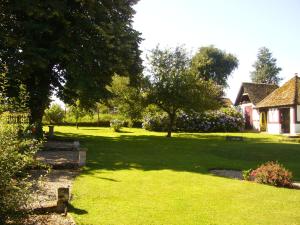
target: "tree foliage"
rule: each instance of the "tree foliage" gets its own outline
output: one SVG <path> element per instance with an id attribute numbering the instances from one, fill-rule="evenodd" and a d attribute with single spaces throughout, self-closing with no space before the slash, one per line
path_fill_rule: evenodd
<path id="1" fill-rule="evenodd" d="M 196 76 L 190 69 L 190 59 L 185 49 L 181 47 L 177 47 L 174 49 L 166 49 L 162 50 L 157 47 L 151 52 L 149 57 L 150 71 L 152 80 L 151 81 L 149 97 L 149 101 L 156 105 L 168 114 L 169 119 L 168 134 L 167 136 L 170 137 L 177 114 L 181 109 L 187 112 L 196 111 L 200 112 L 205 110 L 217 108 L 219 104 L 219 98 L 221 94 L 221 90 L 211 81 L 206 81 Z"/>
<path id="2" fill-rule="evenodd" d="M 199 77 L 207 81 L 212 80 L 218 84 L 218 85 L 227 86 L 227 80 L 232 71 L 238 67 L 238 59 L 234 55 L 225 52 L 219 49 L 212 46 L 206 47 L 201 47 L 197 53 L 193 56 L 191 63 L 191 70 Z"/>
<path id="3" fill-rule="evenodd" d="M 282 79 L 279 75 L 279 73 L 281 70 L 281 68 L 277 66 L 276 62 L 278 61 L 274 58 L 273 58 L 272 54 L 268 48 L 264 47 L 263 47 L 259 49 L 256 62 L 253 64 L 254 70 L 255 71 L 250 72 L 251 78 L 253 83 L 254 82 L 259 83 L 274 84 L 278 85 L 279 83 Z"/>
<path id="4" fill-rule="evenodd" d="M 74 103 L 78 98 L 84 106 L 89 106 L 106 95 L 105 85 L 109 83 L 114 72 L 130 76 L 134 82 L 142 68 L 138 46 L 141 40 L 139 33 L 133 29 L 131 24 L 134 11 L 132 7 L 138 0 L 132 0 L 124 1 L 120 0 L 108 1 L 103 0 L 95 1 L 73 0 L 53 0 L 49 1 L 25 0 L 12 1 L 0 0 L 0 63 L 2 72 L 6 68 L 10 88 L 9 97 L 15 96 L 18 91 L 18 83 L 24 84 L 29 94 L 28 105 L 31 115 L 31 123 L 41 123 L 44 110 L 49 104 L 49 98 L 55 89 L 58 96 L 67 103 Z"/>
<path id="5" fill-rule="evenodd" d="M 18 83 L 15 84 L 15 88 L 18 89 L 18 93 L 12 97 L 8 98 L 9 92 L 9 83 L 7 75 L 5 72 L 1 73 L 0 71 L 0 114 L 4 112 L 19 112 L 23 113 L 28 111 L 28 108 L 26 107 L 26 103 L 28 99 L 28 94 L 25 85 Z"/>
<path id="6" fill-rule="evenodd" d="M 65 115 L 65 112 L 59 104 L 55 103 L 56 104 L 52 104 L 49 108 L 45 110 L 45 114 L 44 115 L 47 122 L 51 124 L 58 124 L 62 123 Z"/>
<path id="7" fill-rule="evenodd" d="M 111 84 L 106 88 L 110 91 L 111 95 L 110 101 L 110 105 L 117 107 L 118 112 L 126 118 L 127 118 L 132 122 L 134 122 L 140 120 L 142 116 L 142 112 L 144 107 L 143 104 L 143 98 L 142 93 L 140 88 L 132 86 L 130 86 L 130 81 L 129 77 L 124 77 L 117 75 L 113 76 Z"/>
<path id="8" fill-rule="evenodd" d="M 81 104 L 80 100 L 78 99 L 74 104 L 69 106 L 68 109 L 69 114 L 73 116 L 74 116 L 76 124 L 77 130 L 79 126 L 79 124 L 78 123 L 81 118 L 85 116 L 85 114 L 87 114 L 86 110 L 84 108 Z"/>
<path id="9" fill-rule="evenodd" d="M 6 224 L 6 220 L 14 220 L 18 221 L 20 215 L 24 212 L 24 206 L 29 202 L 30 198 L 31 188 L 34 182 L 28 178 L 30 176 L 28 168 L 35 163 L 35 152 L 40 148 L 40 143 L 30 137 L 32 136 L 22 126 L 15 124 L 13 125 L 9 124 L 5 124 L 5 118 L 4 120 L 5 114 L 0 114 L 0 206 L 0 224 Z"/>

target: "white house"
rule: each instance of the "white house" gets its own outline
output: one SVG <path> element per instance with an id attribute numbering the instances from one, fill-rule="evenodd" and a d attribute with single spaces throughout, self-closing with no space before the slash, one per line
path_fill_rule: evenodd
<path id="1" fill-rule="evenodd" d="M 241 86 L 237 97 L 234 105 L 239 107 L 245 119 L 245 125 L 246 129 L 264 130 L 264 128 L 260 126 L 260 115 L 259 111 L 256 106 L 261 101 L 267 96 L 279 87 L 277 85 L 273 85 L 258 83 L 248 83 L 244 82 Z"/>
<path id="2" fill-rule="evenodd" d="M 260 126 L 265 127 L 268 133 L 277 134 L 287 133 L 290 134 L 295 134 L 300 133 L 300 79 L 297 75 L 284 84 L 284 85 L 277 89 L 272 92 L 256 105 L 256 109 L 260 111 L 260 116 L 266 118 L 259 120 L 261 121 Z"/>

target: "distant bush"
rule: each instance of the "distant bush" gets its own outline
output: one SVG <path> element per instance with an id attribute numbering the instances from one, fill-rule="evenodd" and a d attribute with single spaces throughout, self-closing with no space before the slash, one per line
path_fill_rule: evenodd
<path id="1" fill-rule="evenodd" d="M 188 114 L 183 112 L 178 115 L 176 122 L 176 131 L 195 132 L 231 132 L 243 130 L 244 122 L 242 115 L 236 110 L 232 108 L 221 108 L 223 109 L 202 113 L 198 113 Z M 144 119 L 143 126 L 146 130 L 159 131 L 166 131 L 168 122 L 168 118 L 166 114 L 159 113 L 155 114 L 151 114 L 145 115 Z"/>
<path id="2" fill-rule="evenodd" d="M 0 115 L 0 207 L 0 224 L 5 224 L 7 219 L 11 219 L 16 220 L 16 217 L 19 216 L 23 208 L 30 198 L 30 188 L 33 182 L 29 180 L 28 168 L 35 163 L 34 156 L 40 145 L 36 140 L 32 139 L 32 133 L 30 129 L 25 129 L 19 125 L 5 124 Z"/>
<path id="3" fill-rule="evenodd" d="M 58 124 L 62 123 L 65 115 L 65 112 L 59 104 L 53 104 L 49 107 L 51 108 L 46 109 L 44 114 L 45 120 L 47 123 L 52 124 Z"/>
<path id="4" fill-rule="evenodd" d="M 167 131 L 168 121 L 168 116 L 164 113 L 161 114 L 159 113 L 155 114 L 149 114 L 144 116 L 144 120 L 142 126 L 144 129 L 152 131 Z"/>
<path id="5" fill-rule="evenodd" d="M 243 179 L 246 180 L 250 181 L 251 179 L 251 172 L 254 170 L 252 169 L 247 169 L 249 170 L 244 170 L 242 171 Z"/>
<path id="6" fill-rule="evenodd" d="M 123 126 L 124 124 L 125 123 L 121 120 L 115 119 L 110 122 L 110 127 L 113 128 L 113 129 L 115 132 L 119 132 Z"/>
<path id="7" fill-rule="evenodd" d="M 280 187 L 291 187 L 292 185 L 292 173 L 285 168 L 280 164 L 277 162 L 272 162 L 272 161 L 263 164 L 256 169 L 251 172 L 250 179 L 253 180 L 258 183 L 267 184 Z"/>

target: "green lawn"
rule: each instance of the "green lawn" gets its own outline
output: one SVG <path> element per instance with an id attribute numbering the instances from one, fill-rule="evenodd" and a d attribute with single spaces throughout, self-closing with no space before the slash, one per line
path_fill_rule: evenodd
<path id="1" fill-rule="evenodd" d="M 213 176 L 207 171 L 211 168 L 247 169 L 269 160 L 278 160 L 293 172 L 295 178 L 300 181 L 300 144 L 283 143 L 280 136 L 275 136 L 249 133 L 229 135 L 241 135 L 247 139 L 243 142 L 235 142 L 225 141 L 225 133 L 203 134 L 194 134 L 180 133 L 169 139 L 165 137 L 165 133 L 148 132 L 141 129 L 123 129 L 123 133 L 114 133 L 108 128 L 86 128 L 56 127 L 55 129 L 61 135 L 73 137 L 80 139 L 81 143 L 88 148 L 87 166 L 79 177 L 75 180 L 71 212 L 78 224 L 113 225 L 249 225 L 257 224 L 266 225 L 293 225 L 300 224 L 300 190 L 279 188 L 242 181 Z"/>

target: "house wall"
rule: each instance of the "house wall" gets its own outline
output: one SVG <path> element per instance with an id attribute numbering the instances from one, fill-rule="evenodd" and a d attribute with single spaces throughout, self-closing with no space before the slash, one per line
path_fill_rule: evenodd
<path id="1" fill-rule="evenodd" d="M 294 107 L 290 107 L 290 132 L 291 134 L 295 134 L 296 132 L 296 128 L 297 128 L 296 126 L 295 109 Z"/>
<path id="2" fill-rule="evenodd" d="M 291 130 L 291 134 L 293 134 L 300 133 L 300 124 L 296 122 L 299 122 L 300 120 L 300 105 L 296 106 L 298 107 L 292 108 L 291 106 L 291 112 L 290 110 L 291 116 L 291 125 L 290 123 Z"/>
<path id="3" fill-rule="evenodd" d="M 267 132 L 270 134 L 280 134 L 281 132 L 281 124 L 269 124 L 268 122 L 267 128 Z"/>
<path id="4" fill-rule="evenodd" d="M 242 111 L 242 112 L 244 116 L 245 108 L 245 107 L 250 106 L 253 108 L 255 106 L 251 103 L 246 103 L 248 104 L 243 104 L 239 105 Z"/>
<path id="5" fill-rule="evenodd" d="M 279 109 L 277 108 L 272 108 L 268 110 L 268 115 L 267 128 L 267 132 L 271 134 L 280 134 L 281 132 L 281 125 L 279 119 Z"/>
<path id="6" fill-rule="evenodd" d="M 253 109 L 253 116 L 252 114 L 253 118 L 253 129 L 258 130 L 259 132 L 260 128 L 260 114 L 258 109 Z"/>
<path id="7" fill-rule="evenodd" d="M 260 126 L 259 117 L 259 110 L 254 108 L 255 106 L 255 105 L 251 103 L 246 103 L 248 104 L 244 104 L 240 105 L 241 112 L 244 118 L 245 114 L 245 108 L 250 106 L 251 108 L 252 106 L 252 119 L 253 129 L 255 130 L 259 130 Z"/>
<path id="8" fill-rule="evenodd" d="M 268 110 L 268 120 L 267 129 L 268 133 L 273 134 L 280 134 L 282 133 L 281 129 L 280 116 L 280 109 L 278 108 L 273 108 Z M 298 123 L 299 124 L 295 123 L 298 122 L 295 120 L 300 120 L 297 118 L 300 118 L 300 108 L 298 105 L 295 109 L 295 107 L 289 107 L 290 111 L 290 134 L 293 134 L 300 133 L 300 124 Z M 298 110 L 297 111 L 297 112 L 294 111 Z"/>
<path id="9" fill-rule="evenodd" d="M 300 124 L 295 124 L 295 132 L 296 134 L 300 134 Z"/>

